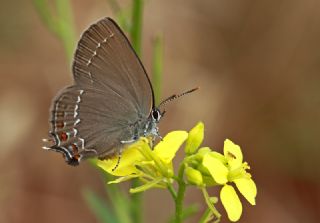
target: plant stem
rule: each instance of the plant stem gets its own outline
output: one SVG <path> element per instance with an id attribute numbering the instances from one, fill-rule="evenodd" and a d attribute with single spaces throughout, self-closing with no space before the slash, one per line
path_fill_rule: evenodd
<path id="1" fill-rule="evenodd" d="M 185 166 L 184 161 L 180 166 L 178 176 L 178 189 L 177 196 L 175 200 L 176 211 L 175 216 L 175 223 L 181 223 L 183 219 L 183 204 L 186 187 L 186 184 L 183 179 Z"/>
<path id="2" fill-rule="evenodd" d="M 210 201 L 210 197 L 205 187 L 203 187 L 202 190 L 205 200 L 208 206 L 208 207 L 212 213 L 217 219 L 215 222 L 219 222 L 221 217 L 221 215 L 215 207 L 211 200 Z"/>
<path id="3" fill-rule="evenodd" d="M 73 21 L 72 11 L 70 3 L 70 1 L 62 0 L 56 0 L 56 6 L 58 18 L 59 35 L 64 46 L 69 62 L 71 62 L 73 57 L 74 52 L 75 36 Z"/>
<path id="4" fill-rule="evenodd" d="M 58 35 L 58 30 L 57 30 L 55 18 L 53 18 L 52 13 L 49 7 L 49 6 L 45 0 L 33 0 L 33 3 L 42 21 L 47 27 L 54 35 Z"/>
<path id="5" fill-rule="evenodd" d="M 69 0 L 56 0 L 55 2 L 56 12 L 55 16 L 49 6 L 48 2 L 45 0 L 33 0 L 34 5 L 40 17 L 46 26 L 62 43 L 68 59 L 69 63 L 71 63 L 74 51 L 75 37 L 74 27 L 73 22 L 72 15 L 72 11 Z"/>
<path id="6" fill-rule="evenodd" d="M 175 201 L 177 198 L 177 194 L 171 183 L 168 183 L 167 187 L 169 191 L 172 196 L 172 197 Z"/>
<path id="7" fill-rule="evenodd" d="M 206 223 L 210 221 L 211 219 L 212 221 L 212 217 L 213 217 L 211 213 L 212 213 L 210 209 L 208 207 L 207 209 L 199 221 L 199 223 Z"/>
<path id="8" fill-rule="evenodd" d="M 137 55 L 141 57 L 141 50 L 142 30 L 143 4 L 143 0 L 135 0 L 133 1 L 132 16 L 132 25 L 130 35 L 131 33 L 131 38 L 133 47 L 135 50 L 137 54 Z"/>
<path id="9" fill-rule="evenodd" d="M 131 195 L 131 204 L 132 222 L 134 223 L 138 223 L 142 222 L 142 208 L 141 210 L 142 202 L 142 193 L 134 193 L 132 194 Z M 133 179 L 132 181 L 131 188 L 135 188 L 139 186 L 140 185 L 138 179 Z"/>
<path id="10" fill-rule="evenodd" d="M 143 0 L 133 0 L 132 13 L 132 26 L 130 32 L 131 39 L 133 48 L 134 48 L 138 56 L 141 56 L 141 51 L 142 29 L 143 7 Z M 132 213 L 132 222 L 137 223 L 142 222 L 142 213 L 141 209 L 142 203 L 142 193 L 135 193 L 131 195 Z M 138 179 L 133 179 L 132 183 L 131 188 L 139 187 L 139 183 Z"/>
<path id="11" fill-rule="evenodd" d="M 161 35 L 157 35 L 154 41 L 153 48 L 154 46 L 153 53 L 153 58 L 152 80 L 153 88 L 155 96 L 155 103 L 157 106 L 160 102 L 161 92 L 161 78 L 163 70 L 163 48 L 162 39 Z"/>

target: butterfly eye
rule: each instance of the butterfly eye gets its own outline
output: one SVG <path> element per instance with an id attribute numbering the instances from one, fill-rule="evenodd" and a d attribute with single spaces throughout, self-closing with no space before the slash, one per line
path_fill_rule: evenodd
<path id="1" fill-rule="evenodd" d="M 156 109 L 152 111 L 152 115 L 153 119 L 157 122 L 160 120 L 161 116 L 160 111 L 157 109 Z"/>

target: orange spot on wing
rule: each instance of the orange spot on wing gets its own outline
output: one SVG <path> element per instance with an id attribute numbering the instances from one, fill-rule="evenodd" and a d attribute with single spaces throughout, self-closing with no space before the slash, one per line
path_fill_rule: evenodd
<path id="1" fill-rule="evenodd" d="M 67 133 L 66 132 L 62 132 L 59 137 L 61 141 L 67 141 L 68 137 Z"/>

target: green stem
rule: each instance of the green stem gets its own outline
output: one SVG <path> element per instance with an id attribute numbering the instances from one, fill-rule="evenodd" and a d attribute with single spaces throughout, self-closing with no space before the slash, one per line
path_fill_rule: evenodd
<path id="1" fill-rule="evenodd" d="M 70 3 L 70 1 L 62 0 L 56 0 L 56 4 L 58 19 L 59 32 L 59 36 L 64 46 L 69 62 L 71 62 L 74 53 L 75 35 L 73 21 L 72 11 Z"/>
<path id="2" fill-rule="evenodd" d="M 55 4 L 56 10 L 56 16 L 50 9 L 49 5 L 47 0 L 33 0 L 34 5 L 40 17 L 46 26 L 62 43 L 66 53 L 69 62 L 71 62 L 73 56 L 75 40 L 75 35 L 73 22 L 72 15 L 72 11 L 69 0 L 56 0 Z"/>
<path id="3" fill-rule="evenodd" d="M 181 223 L 183 220 L 183 204 L 186 187 L 186 183 L 184 181 L 183 177 L 184 175 L 185 165 L 183 162 L 180 166 L 178 176 L 178 189 L 177 196 L 175 200 L 176 211 L 175 216 L 175 223 Z"/>
<path id="4" fill-rule="evenodd" d="M 205 200 L 208 206 L 208 207 L 212 213 L 217 219 L 215 222 L 219 222 L 221 217 L 221 215 L 215 207 L 213 203 L 210 199 L 210 197 L 205 187 L 203 187 L 202 190 Z"/>
<path id="5" fill-rule="evenodd" d="M 168 183 L 167 187 L 174 200 L 178 199 L 177 198 L 177 194 L 171 183 Z"/>
<path id="6" fill-rule="evenodd" d="M 131 210 L 133 223 L 138 223 L 142 222 L 142 213 L 141 209 L 142 203 L 142 194 L 144 193 L 132 193 L 131 196 Z M 139 186 L 140 186 L 139 180 L 136 178 L 132 180 L 131 188 L 135 188 Z"/>
<path id="7" fill-rule="evenodd" d="M 211 219 L 212 221 L 212 213 L 210 209 L 208 207 L 205 212 L 202 216 L 200 220 L 199 219 L 199 223 L 206 223 L 210 221 Z"/>
<path id="8" fill-rule="evenodd" d="M 153 46 L 154 47 L 153 52 L 153 59 L 152 80 L 153 88 L 155 96 L 155 103 L 157 106 L 160 102 L 161 92 L 161 78 L 163 70 L 163 48 L 162 39 L 160 35 L 159 35 L 155 38 Z"/>
<path id="9" fill-rule="evenodd" d="M 143 7 L 143 0 L 133 0 L 132 13 L 132 26 L 130 32 L 131 40 L 133 47 L 135 50 L 138 56 L 141 56 L 141 51 L 142 29 Z M 142 213 L 141 209 L 142 203 L 142 193 L 135 193 L 131 195 L 132 201 L 132 212 L 133 222 L 136 223 L 142 222 Z M 134 188 L 139 186 L 139 180 L 137 179 L 133 179 L 131 188 Z"/>
<path id="10" fill-rule="evenodd" d="M 138 56 L 141 56 L 141 47 L 142 35 L 142 31 L 143 11 L 143 0 L 134 0 L 133 2 L 132 15 L 132 19 L 131 36 L 132 44 Z"/>
<path id="11" fill-rule="evenodd" d="M 58 35 L 58 29 L 57 31 L 56 21 L 54 17 L 53 19 L 52 13 L 46 0 L 33 0 L 33 5 L 34 3 L 35 8 L 39 15 L 42 21 L 47 27 L 54 35 Z"/>

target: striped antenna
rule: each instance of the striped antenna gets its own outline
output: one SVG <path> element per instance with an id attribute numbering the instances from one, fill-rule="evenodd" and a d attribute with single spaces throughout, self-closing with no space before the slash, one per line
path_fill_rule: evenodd
<path id="1" fill-rule="evenodd" d="M 190 90 L 189 90 L 177 95 L 178 94 L 175 94 L 169 97 L 160 103 L 158 107 L 159 108 L 164 106 L 170 102 L 176 99 L 188 94 L 193 92 L 199 89 L 199 87 L 195 87 L 197 88 L 194 88 Z"/>

